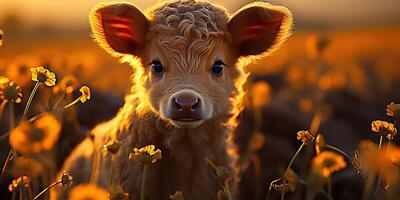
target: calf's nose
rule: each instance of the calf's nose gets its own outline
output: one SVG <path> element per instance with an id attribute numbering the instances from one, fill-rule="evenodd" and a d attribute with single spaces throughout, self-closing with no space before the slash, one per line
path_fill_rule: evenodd
<path id="1" fill-rule="evenodd" d="M 201 118 L 201 106 L 200 102 L 201 100 L 199 96 L 193 92 L 187 91 L 183 91 L 185 92 L 179 92 L 173 96 L 170 103 L 171 103 L 171 109 L 172 119 L 177 120 L 197 120 Z"/>
<path id="2" fill-rule="evenodd" d="M 179 110 L 180 111 L 187 112 L 191 112 L 195 111 L 196 108 L 199 102 L 199 98 L 192 96 L 185 96 L 181 95 L 179 96 L 174 98 L 174 103 L 175 101 L 176 106 Z"/>

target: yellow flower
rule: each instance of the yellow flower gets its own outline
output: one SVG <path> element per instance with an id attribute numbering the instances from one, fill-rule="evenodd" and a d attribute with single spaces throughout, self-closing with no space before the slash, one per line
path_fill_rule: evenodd
<path id="1" fill-rule="evenodd" d="M 81 95 L 80 100 L 83 104 L 84 103 L 88 100 L 90 99 L 91 95 L 91 93 L 89 87 L 85 86 L 82 86 L 79 91 L 81 92 Z"/>
<path id="2" fill-rule="evenodd" d="M 145 164 L 149 164 L 154 163 L 158 160 L 162 158 L 161 150 L 159 149 L 155 150 L 155 146 L 153 145 L 149 145 L 138 149 L 139 148 L 134 148 L 133 153 L 130 153 L 129 158 L 131 160 L 132 160 Z"/>
<path id="3" fill-rule="evenodd" d="M 170 200 L 184 200 L 184 197 L 182 192 L 180 191 L 176 191 L 174 194 L 169 196 Z"/>
<path id="4" fill-rule="evenodd" d="M 68 200 L 107 200 L 109 199 L 109 195 L 107 191 L 100 187 L 94 184 L 81 184 L 72 188 L 68 196 Z"/>
<path id="5" fill-rule="evenodd" d="M 54 86 L 56 82 L 56 78 L 55 74 L 47 69 L 46 69 L 42 67 L 37 67 L 35 68 L 31 68 L 32 78 L 33 81 L 35 81 L 43 83 L 47 86 Z"/>
<path id="6" fill-rule="evenodd" d="M 396 136 L 397 131 L 393 124 L 388 122 L 379 120 L 376 120 L 371 123 L 371 127 L 372 131 L 377 133 L 380 135 L 385 136 L 387 139 L 392 140 L 394 136 L 395 134 Z"/>
<path id="7" fill-rule="evenodd" d="M 387 107 L 386 111 L 388 116 L 392 116 L 393 117 L 397 120 L 400 120 L 400 104 L 396 104 L 393 102 L 391 102 Z"/>
<path id="8" fill-rule="evenodd" d="M 119 149 L 121 144 L 120 143 L 119 141 L 115 140 L 111 140 L 106 144 L 104 146 L 110 153 L 115 154 L 117 153 Z"/>
<path id="9" fill-rule="evenodd" d="M 253 85 L 251 89 L 251 93 L 252 103 L 255 108 L 259 108 L 268 105 L 270 101 L 271 92 L 271 88 L 268 83 L 267 83 L 263 81 L 262 82 L 258 82 Z"/>
<path id="10" fill-rule="evenodd" d="M 361 175 L 365 176 L 372 170 L 378 170 L 379 167 L 380 169 L 379 158 L 378 146 L 370 140 L 362 140 L 358 145 L 358 152 L 357 150 L 352 161 L 354 165 L 358 171 Z"/>
<path id="11" fill-rule="evenodd" d="M 297 139 L 301 141 L 306 144 L 307 144 L 311 143 L 314 139 L 314 135 L 313 137 L 308 131 L 304 130 L 300 131 L 298 131 L 297 134 Z"/>
<path id="12" fill-rule="evenodd" d="M 320 134 L 318 134 L 316 138 L 315 147 L 315 149 L 317 154 L 320 154 L 325 147 L 326 144 L 325 141 L 324 137 Z"/>
<path id="13" fill-rule="evenodd" d="M 32 123 L 28 121 L 22 121 L 18 127 L 13 130 L 10 134 L 10 143 L 13 149 L 18 152 L 23 154 L 36 153 L 47 151 L 51 150 L 54 145 L 58 139 L 60 134 L 61 126 L 60 122 L 54 116 L 49 114 L 44 114 L 46 115 L 40 117 Z"/>
<path id="14" fill-rule="evenodd" d="M 61 183 L 64 187 L 68 187 L 68 186 L 72 185 L 73 181 L 73 177 L 68 173 L 67 172 L 63 172 L 61 179 Z"/>
<path id="15" fill-rule="evenodd" d="M 385 145 L 381 148 L 380 155 L 378 155 L 378 159 L 377 160 L 380 168 L 377 172 L 382 174 L 384 182 L 385 188 L 386 189 L 395 184 L 399 181 L 400 173 L 398 169 L 398 167 L 400 163 L 400 148 L 397 146 L 393 144 L 389 145 Z"/>
<path id="16" fill-rule="evenodd" d="M 22 101 L 22 91 L 21 87 L 17 85 L 12 81 L 5 77 L 0 77 L 0 99 L 3 100 L 9 101 L 13 103 L 21 103 Z"/>
<path id="17" fill-rule="evenodd" d="M 343 156 L 340 155 L 336 153 L 329 151 L 325 151 L 323 152 L 322 152 L 313 159 L 313 169 L 321 176 L 326 178 L 330 176 L 331 174 L 332 173 L 340 170 L 346 167 L 346 163 L 344 160 Z"/>
<path id="18" fill-rule="evenodd" d="M 20 176 L 22 177 L 18 177 L 18 178 L 13 180 L 11 184 L 10 184 L 8 188 L 10 192 L 12 192 L 16 190 L 17 189 L 21 188 L 26 187 L 26 188 L 30 186 L 30 178 L 26 176 Z"/>
<path id="19" fill-rule="evenodd" d="M 287 182 L 288 188 L 289 186 L 290 191 L 292 191 L 292 192 L 296 190 L 299 180 L 299 178 L 295 172 L 291 169 L 289 169 L 289 170 L 285 172 L 284 177 L 284 178 Z"/>
<path id="20" fill-rule="evenodd" d="M 369 172 L 373 172 L 378 174 L 381 173 L 385 174 L 385 176 L 393 171 L 390 168 L 394 166 L 398 166 L 400 163 L 400 148 L 393 144 L 389 145 L 383 145 L 379 151 L 378 146 L 369 140 L 364 140 L 359 143 L 359 152 L 356 156 L 354 161 L 357 165 L 358 170 L 359 170 L 364 174 L 368 174 Z"/>

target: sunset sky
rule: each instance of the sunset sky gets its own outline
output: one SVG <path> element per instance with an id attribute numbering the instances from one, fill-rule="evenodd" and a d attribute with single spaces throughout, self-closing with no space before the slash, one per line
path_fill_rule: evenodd
<path id="1" fill-rule="evenodd" d="M 297 23 L 304 24 L 309 24 L 319 26 L 359 26 L 363 27 L 374 26 L 400 24 L 400 0 L 270 0 L 270 2 L 284 5 L 291 9 L 294 14 Z M 83 27 L 87 25 L 87 14 L 94 5 L 100 2 L 105 2 L 106 0 L 6 0 L 0 0 L 0 20 L 11 13 L 18 15 L 25 23 L 30 25 L 45 24 L 55 24 L 62 27 L 77 26 Z M 230 11 L 234 11 L 244 4 L 250 1 L 242 0 L 213 0 L 213 2 L 219 2 L 226 6 Z M 144 9 L 158 1 L 156 0 L 129 0 Z"/>

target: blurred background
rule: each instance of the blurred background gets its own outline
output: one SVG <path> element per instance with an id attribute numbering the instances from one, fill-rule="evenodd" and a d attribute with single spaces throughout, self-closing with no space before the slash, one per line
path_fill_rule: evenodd
<path id="1" fill-rule="evenodd" d="M 295 32 L 285 45 L 272 56 L 249 66 L 248 71 L 252 72 L 248 89 L 246 108 L 241 116 L 241 123 L 237 131 L 237 141 L 241 155 L 240 160 L 242 175 L 240 194 L 244 199 L 264 199 L 271 180 L 279 177 L 300 143 L 296 138 L 296 131 L 309 129 L 312 119 L 320 119 L 318 132 L 324 135 L 328 143 L 341 148 L 347 153 L 353 154 L 359 141 L 366 138 L 377 140 L 370 132 L 371 122 L 376 119 L 388 120 L 385 114 L 386 105 L 393 101 L 400 103 L 400 1 L 396 0 L 291 0 L 270 0 L 269 2 L 286 6 L 292 11 L 295 21 Z M 124 95 L 130 89 L 129 78 L 130 67 L 110 57 L 91 40 L 87 14 L 97 3 L 106 1 L 88 0 L 83 1 L 71 0 L 52 1 L 48 0 L 0 0 L 0 27 L 4 32 L 3 45 L 0 49 L 0 75 L 6 76 L 23 87 L 26 95 L 34 85 L 30 80 L 30 67 L 44 65 L 56 72 L 59 80 L 68 75 L 72 75 L 82 84 L 89 85 L 93 90 L 93 101 L 78 107 L 75 113 L 66 118 L 66 123 L 75 124 L 64 129 L 57 150 L 57 166 L 59 167 L 72 148 L 84 138 L 85 132 L 98 123 L 111 118 L 122 104 Z M 362 187 L 354 169 L 349 167 L 334 178 L 334 199 L 360 199 Z M 252 1 L 236 0 L 218 0 L 211 2 L 221 3 L 231 12 Z M 295 162 L 294 167 L 301 175 L 306 173 L 309 157 L 304 156 Z M 158 1 L 153 0 L 129 0 L 144 10 Z M 9 195 L 7 188 L 12 176 L 1 177 L 1 196 Z M 1 161 L 5 160 L 8 150 L 8 141 L 1 141 Z M 288 199 L 302 199 L 303 192 L 300 188 L 294 193 L 288 195 Z M 33 107 L 33 112 L 45 111 L 45 105 L 40 104 Z M 4 121 L 1 131 L 8 130 Z M 46 96 L 46 92 L 42 92 L 41 96 Z M 273 194 L 274 199 L 279 195 Z"/>

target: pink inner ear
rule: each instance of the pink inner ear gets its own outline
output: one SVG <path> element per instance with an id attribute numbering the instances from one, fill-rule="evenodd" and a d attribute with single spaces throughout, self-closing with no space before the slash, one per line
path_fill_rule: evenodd
<path id="1" fill-rule="evenodd" d="M 264 21 L 256 20 L 248 21 L 247 24 L 246 29 L 244 33 L 241 37 L 241 40 L 244 41 L 254 40 L 255 39 L 264 37 L 268 35 L 268 33 L 277 33 L 280 29 L 281 24 L 283 19 L 279 18 L 274 18 L 272 19 L 267 20 L 269 21 Z"/>
<path id="2" fill-rule="evenodd" d="M 104 28 L 108 35 L 108 36 L 115 37 L 125 40 L 128 42 L 134 41 L 133 38 L 134 38 L 132 34 L 132 23 L 129 19 L 117 16 L 104 16 L 103 19 Z"/>
<path id="3" fill-rule="evenodd" d="M 108 42 L 112 48 L 117 49 L 123 53 L 130 53 L 138 47 L 138 42 L 134 39 L 139 37 L 133 30 L 135 24 L 133 20 L 126 18 L 118 16 L 106 15 L 102 15 L 102 22 L 105 35 Z M 122 49 L 121 47 L 126 47 Z"/>

